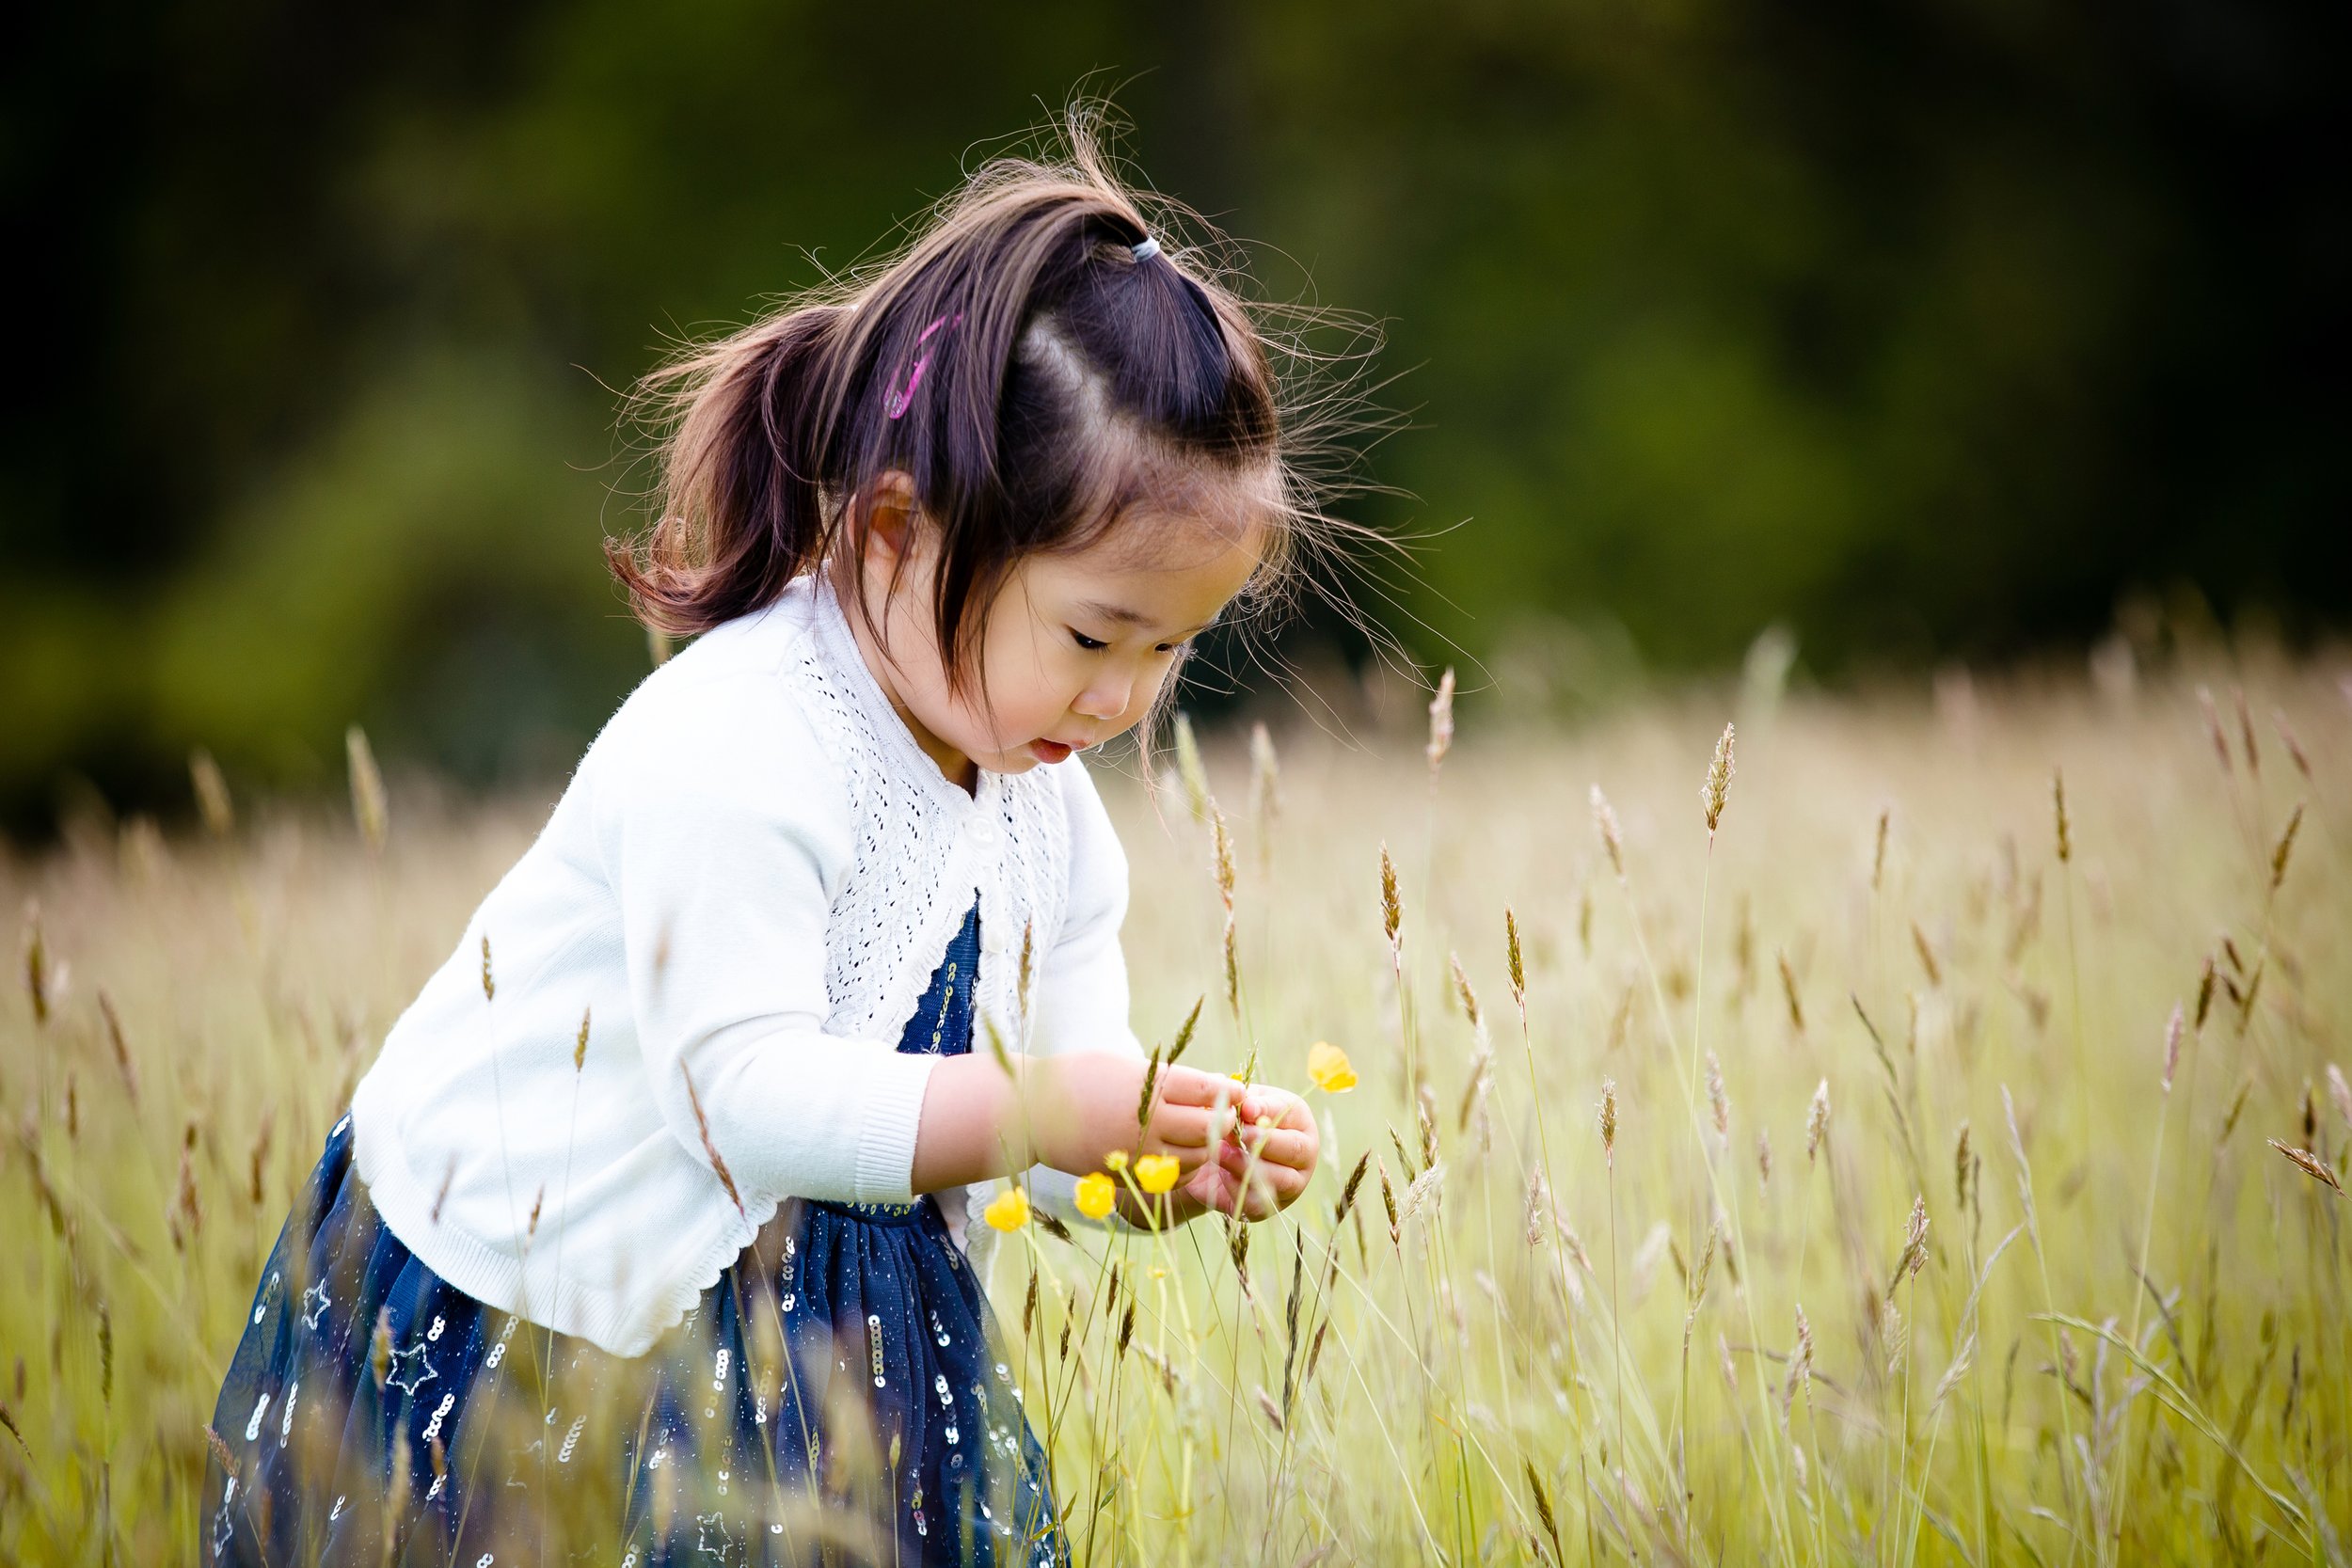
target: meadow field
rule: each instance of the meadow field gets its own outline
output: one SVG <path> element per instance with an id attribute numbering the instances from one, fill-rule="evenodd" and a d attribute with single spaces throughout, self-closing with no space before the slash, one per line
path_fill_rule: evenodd
<path id="1" fill-rule="evenodd" d="M 2352 665 L 2214 655 L 2093 682 L 2067 673 L 1848 698 L 1685 690 L 1571 730 L 1496 729 L 1482 706 L 1433 737 L 1415 701 L 1344 741 L 1306 723 L 1208 734 L 1152 778 L 1101 772 L 1134 869 L 1127 948 L 1146 1044 L 1307 1090 L 1326 1127 L 1326 1170 L 1280 1219 L 1233 1233 L 1205 1221 L 1163 1238 L 1024 1226 L 996 1239 L 990 1281 L 1029 1415 L 1049 1445 L 1073 1552 L 1082 1563 L 2124 1563 L 2344 1562 L 2352 1518 L 2352 1316 L 2343 1188 L 2352 1132 Z M 205 1430 L 263 1257 L 374 1044 L 543 817 L 553 789 L 485 805 L 399 776 L 381 798 L 362 772 L 358 803 L 253 801 L 206 769 L 183 829 L 83 816 L 56 847 L 0 860 L 0 905 L 20 927 L 1 1017 L 0 1560 L 18 1564 L 196 1563 L 204 1468 L 241 1438 Z"/>

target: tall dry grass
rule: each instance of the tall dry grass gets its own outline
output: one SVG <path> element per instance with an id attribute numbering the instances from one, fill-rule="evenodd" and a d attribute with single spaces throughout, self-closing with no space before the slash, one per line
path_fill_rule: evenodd
<path id="1" fill-rule="evenodd" d="M 1241 1231 L 1201 1222 L 1168 1237 L 1056 1236 L 1032 1221 L 997 1248 L 993 1285 L 1031 1418 L 1049 1439 L 1072 1545 L 1087 1562 L 2341 1562 L 2352 1512 L 2352 1329 L 2342 1182 L 2352 1143 L 2352 705 L 2331 673 L 2277 665 L 2096 696 L 2068 685 L 1733 713 L 1673 699 L 1571 738 L 1485 733 L 1475 706 L 1355 751 L 1298 734 L 1201 746 L 1186 729 L 1168 788 L 1108 785 L 1135 871 L 1128 941 L 1140 1031 L 1163 1046 L 1197 1013 L 1185 1058 L 1303 1085 L 1313 1043 L 1340 1046 L 1357 1083 L 1309 1096 L 1326 1120 L 1326 1175 L 1281 1220 Z M 355 736 L 356 816 L 255 811 L 200 759 L 197 836 L 83 828 L 61 852 L 0 867 L 0 894 L 24 912 L 16 980 L 0 1016 L 0 1085 L 13 1144 L 0 1178 L 10 1259 L 0 1275 L 0 1557 L 22 1562 L 194 1561 L 213 1394 L 283 1212 L 378 1037 L 533 829 L 542 802 L 450 814 L 382 786 Z"/>

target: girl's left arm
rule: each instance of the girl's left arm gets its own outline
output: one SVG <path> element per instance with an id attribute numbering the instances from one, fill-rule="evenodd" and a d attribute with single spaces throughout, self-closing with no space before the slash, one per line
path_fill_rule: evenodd
<path id="1" fill-rule="evenodd" d="M 1129 874 L 1124 851 L 1084 764 L 1074 759 L 1057 767 L 1070 820 L 1071 890 L 1062 933 L 1041 962 L 1034 989 L 1027 1053 L 1047 1058 L 1080 1052 L 1112 1053 L 1141 1063 L 1147 1055 L 1130 1022 L 1130 990 L 1120 935 L 1129 902 Z M 1314 1124 L 1293 1095 L 1233 1085 L 1230 1103 L 1243 1140 L 1263 1145 L 1254 1161 L 1242 1141 L 1226 1138 L 1210 1164 L 1226 1174 L 1190 1167 L 1172 1202 L 1171 1214 L 1180 1222 L 1238 1201 L 1240 1173 L 1253 1169 L 1252 1186 L 1262 1189 L 1243 1210 L 1254 1217 L 1294 1197 L 1314 1166 Z M 1065 1221 L 1081 1219 L 1074 1206 L 1076 1174 L 1040 1164 L 1025 1173 L 1029 1193 Z M 1197 1101 L 1204 1085 L 1187 1070 L 1161 1073 L 1163 1099 L 1173 1089 L 1183 1101 Z M 1267 1132 L 1250 1126 L 1263 1116 Z"/>
<path id="2" fill-rule="evenodd" d="M 1032 990 L 1032 1011 L 1025 1051 L 1039 1057 L 1098 1050 L 1143 1061 L 1147 1055 L 1129 1021 L 1130 990 L 1120 935 L 1129 902 L 1129 874 L 1124 852 L 1083 761 L 1073 758 L 1056 767 L 1070 826 L 1070 892 L 1060 938 L 1043 957 Z M 1075 1174 L 1041 1164 L 1029 1168 L 1024 1181 L 1032 1196 L 1064 1220 L 1086 1223 L 1074 1206 Z"/>

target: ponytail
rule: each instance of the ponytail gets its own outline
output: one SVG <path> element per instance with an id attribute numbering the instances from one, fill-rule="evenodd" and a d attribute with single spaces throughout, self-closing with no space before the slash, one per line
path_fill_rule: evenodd
<path id="1" fill-rule="evenodd" d="M 664 450 L 661 514 L 642 540 L 606 542 L 607 559 L 642 621 L 666 635 L 691 636 L 771 603 L 789 582 L 818 563 L 826 539 L 825 507 L 811 448 L 821 390 L 834 376 L 850 313 L 844 306 L 816 305 L 778 315 L 665 366 L 647 378 L 640 395 L 669 409 L 673 427 Z"/>

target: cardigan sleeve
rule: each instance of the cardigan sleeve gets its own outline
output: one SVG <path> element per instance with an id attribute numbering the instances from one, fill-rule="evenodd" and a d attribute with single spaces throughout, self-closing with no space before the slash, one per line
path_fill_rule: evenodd
<path id="1" fill-rule="evenodd" d="M 1032 1053 L 1048 1054 L 1070 1051 L 1108 1051 L 1141 1057 L 1146 1053 L 1130 1022 L 1130 990 L 1120 935 L 1129 900 L 1128 868 L 1123 850 L 1088 771 L 1077 758 L 1057 765 L 1068 815 L 1071 862 L 1069 900 L 1060 936 L 1041 965 L 1030 1042 Z M 1025 1178 L 1030 1196 L 1065 1222 L 1091 1224 L 1075 1210 L 1074 1190 L 1077 1175 L 1038 1164 Z"/>
<path id="2" fill-rule="evenodd" d="M 824 942 L 830 907 L 853 855 L 854 834 L 847 786 L 795 700 L 764 672 L 734 670 L 715 679 L 673 682 L 609 735 L 594 793 L 598 848 L 621 917 L 630 999 L 651 1094 L 670 1130 L 692 1157 L 708 1164 L 713 1148 L 755 1221 L 786 1195 L 840 1201 L 908 1201 L 914 1148 L 932 1058 L 897 1053 L 894 1042 L 828 1035 Z"/>
<path id="3" fill-rule="evenodd" d="M 1129 983 L 1120 937 L 1130 896 L 1125 853 L 1084 764 L 1073 758 L 1057 766 L 1069 821 L 1070 887 L 1062 929 L 1055 945 L 1044 955 L 1039 973 L 1030 1050 L 1041 1055 L 1074 1050 L 1117 1051 L 1141 1057 L 1145 1052 L 1131 1026 Z"/>

